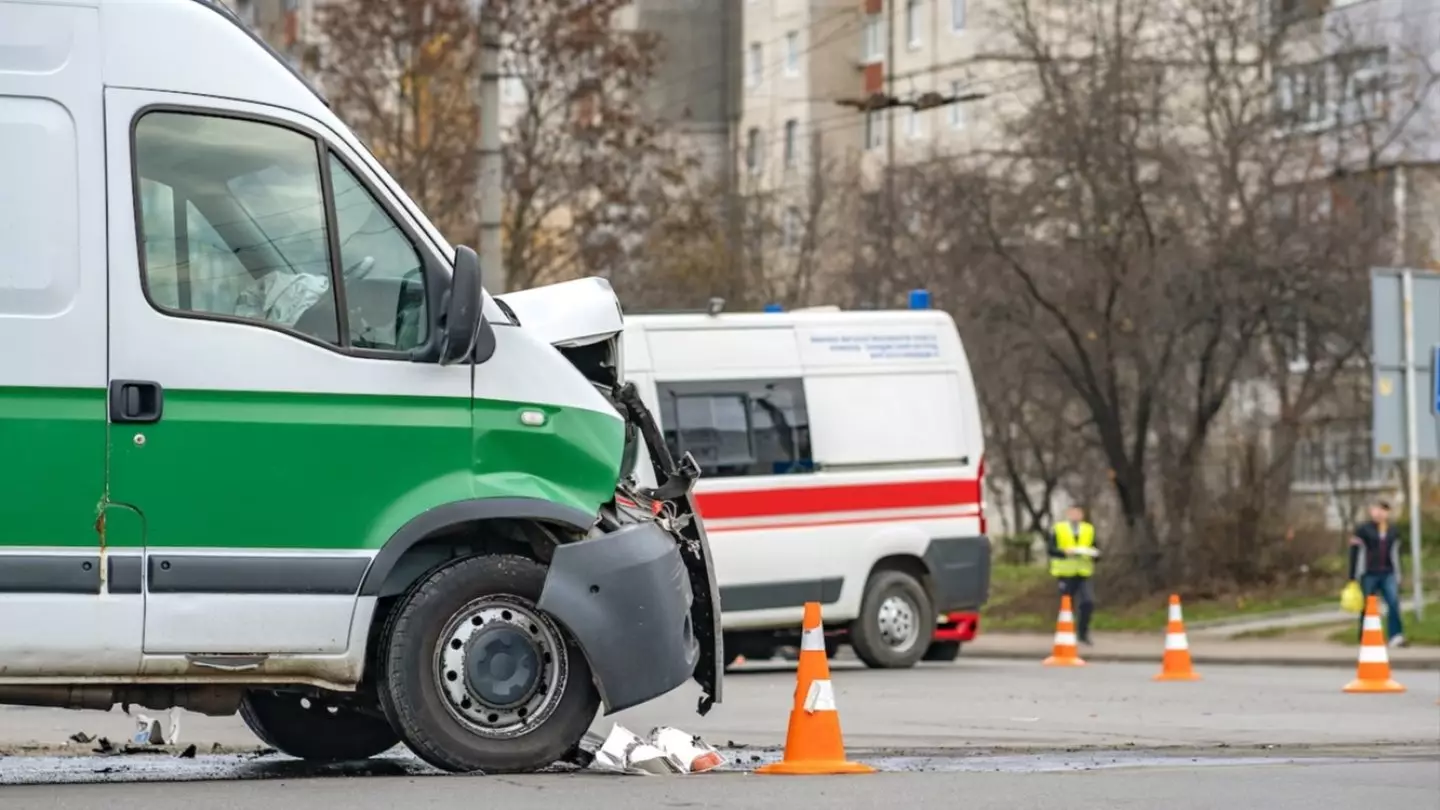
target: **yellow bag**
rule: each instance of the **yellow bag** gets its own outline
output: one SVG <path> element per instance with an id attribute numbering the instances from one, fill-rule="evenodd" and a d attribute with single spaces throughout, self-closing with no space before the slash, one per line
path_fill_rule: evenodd
<path id="1" fill-rule="evenodd" d="M 1363 611 L 1365 602 L 1364 596 L 1358 582 L 1350 580 L 1342 591 L 1340 597 L 1341 610 L 1357 615 Z"/>

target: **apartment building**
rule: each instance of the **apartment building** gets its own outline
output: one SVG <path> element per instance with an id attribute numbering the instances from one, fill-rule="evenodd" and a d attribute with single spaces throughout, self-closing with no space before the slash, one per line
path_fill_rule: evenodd
<path id="1" fill-rule="evenodd" d="M 742 171 L 767 186 L 791 184 L 813 168 L 853 158 L 872 181 L 885 165 L 900 165 L 926 159 L 938 152 L 951 154 L 983 147 L 999 137 L 999 122 L 1018 109 L 1013 91 L 1027 76 L 1017 68 L 1001 22 L 1006 0 L 743 0 L 744 96 L 740 127 Z M 880 93 L 910 105 L 866 111 L 859 104 Z M 957 101 L 972 94 L 986 96 L 978 100 Z"/>
<path id="2" fill-rule="evenodd" d="M 1297 183 L 1296 208 L 1325 211 L 1362 205 L 1385 229 L 1386 235 L 1373 258 L 1375 264 L 1440 269 L 1440 87 L 1434 72 L 1440 70 L 1440 5 L 1433 0 L 1274 0 L 1270 24 L 1284 26 L 1291 56 L 1275 73 L 1275 105 L 1285 137 L 1333 139 L 1348 127 L 1373 136 L 1356 140 L 1340 158 L 1352 169 L 1342 182 L 1326 175 Z M 1340 381 L 1340 392 L 1318 411 L 1305 442 L 1296 450 L 1295 489 L 1322 510 L 1333 527 L 1351 518 L 1375 492 L 1400 497 L 1397 466 L 1374 460 L 1371 431 L 1370 373 L 1361 362 Z M 1310 361 L 1303 353 L 1291 359 L 1291 370 L 1302 374 Z"/>
<path id="3" fill-rule="evenodd" d="M 721 171 L 739 104 L 739 29 L 736 23 L 729 38 L 717 35 L 733 15 L 726 9 L 737 7 L 744 0 L 636 0 L 615 16 L 615 29 L 655 32 L 662 40 L 663 58 L 652 85 L 649 102 L 655 114 L 671 122 L 675 131 L 707 159 L 713 171 Z M 317 8 L 326 3 L 343 3 L 347 0 L 225 0 L 239 17 L 302 72 L 323 86 L 323 35 L 317 23 Z M 525 97 L 522 77 L 510 76 L 501 81 L 502 129 L 524 111 Z"/>

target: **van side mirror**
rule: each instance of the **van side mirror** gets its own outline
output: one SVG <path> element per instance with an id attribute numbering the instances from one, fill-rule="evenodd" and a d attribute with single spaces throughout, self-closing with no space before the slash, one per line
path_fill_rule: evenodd
<path id="1" fill-rule="evenodd" d="M 478 257 L 473 249 L 457 245 L 455 261 L 450 288 L 446 293 L 440 326 L 440 365 L 448 365 L 463 361 L 473 355 L 483 322 L 480 273 Z"/>

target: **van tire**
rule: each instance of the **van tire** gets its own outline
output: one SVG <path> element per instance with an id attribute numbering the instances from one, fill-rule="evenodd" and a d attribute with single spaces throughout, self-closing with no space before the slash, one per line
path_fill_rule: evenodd
<path id="1" fill-rule="evenodd" d="M 365 760 L 389 750 L 399 744 L 400 738 L 385 719 L 340 706 L 327 707 L 320 701 L 294 693 L 253 690 L 247 692 L 240 705 L 239 713 L 243 721 L 264 744 L 290 756 L 308 761 L 329 763 Z"/>
<path id="2" fill-rule="evenodd" d="M 576 748 L 596 715 L 601 700 L 583 651 L 564 628 L 536 608 L 545 582 L 547 567 L 529 558 L 511 554 L 466 557 L 439 567 L 420 579 L 397 603 L 382 634 L 383 684 L 379 690 L 382 709 L 409 748 L 429 765 L 451 772 L 524 773 L 548 767 Z M 532 715 L 519 715 L 521 727 L 506 738 L 503 731 L 486 733 L 457 715 L 464 712 L 449 696 L 455 687 L 441 687 L 442 676 L 437 669 L 437 647 L 443 644 L 441 634 L 451 628 L 467 629 L 466 615 L 478 604 L 491 611 L 504 611 L 505 622 L 477 614 L 467 622 L 477 628 L 495 628 L 525 641 L 548 638 L 556 643 L 536 646 L 536 685 L 526 687 L 541 703 Z M 470 658 L 465 658 L 466 678 L 458 689 L 466 695 L 464 711 L 474 712 L 480 720 L 498 718 L 466 684 L 470 675 Z M 525 728 L 542 710 L 547 714 L 534 728 Z M 470 640 L 481 640 L 481 630 L 471 630 Z"/>
<path id="3" fill-rule="evenodd" d="M 932 601 L 922 585 L 910 574 L 899 570 L 883 569 L 873 572 L 866 586 L 859 617 L 854 620 L 850 629 L 850 643 L 858 658 L 871 668 L 911 668 L 925 655 L 933 634 L 934 612 Z M 896 638 L 897 629 L 903 631 L 902 638 Z"/>

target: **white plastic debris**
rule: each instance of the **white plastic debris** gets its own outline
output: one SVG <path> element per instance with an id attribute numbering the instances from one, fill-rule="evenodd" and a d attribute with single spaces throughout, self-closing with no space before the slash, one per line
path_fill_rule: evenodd
<path id="1" fill-rule="evenodd" d="M 170 745 L 177 745 L 179 741 L 180 719 L 180 709 L 173 707 L 170 711 L 170 719 L 167 736 L 167 740 Z"/>
<path id="2" fill-rule="evenodd" d="M 157 746 L 174 745 L 178 742 L 179 736 L 180 715 L 178 709 L 172 709 L 169 713 L 168 731 L 164 729 L 160 721 L 143 714 L 136 714 L 136 727 L 131 739 L 132 744 L 142 746 Z"/>
<path id="3" fill-rule="evenodd" d="M 699 737 L 671 727 L 662 727 L 653 730 L 651 736 L 652 744 L 680 763 L 687 773 L 697 773 L 712 770 L 724 764 L 724 757 L 715 749 L 707 744 Z"/>
<path id="4" fill-rule="evenodd" d="M 131 739 L 132 744 L 143 746 L 158 745 L 164 745 L 164 737 L 162 728 L 159 722 L 144 714 L 137 714 L 136 719 L 136 728 Z"/>
<path id="5" fill-rule="evenodd" d="M 698 737 L 670 727 L 660 727 L 652 730 L 647 738 L 643 738 L 616 723 L 596 753 L 592 767 L 599 770 L 634 775 L 671 775 L 703 772 L 720 767 L 726 761 L 721 754 Z"/>

